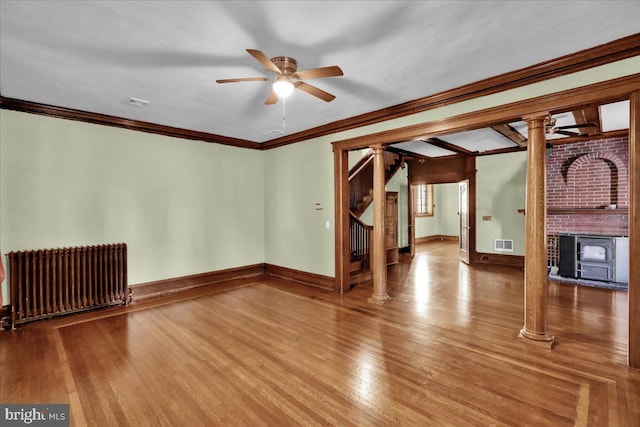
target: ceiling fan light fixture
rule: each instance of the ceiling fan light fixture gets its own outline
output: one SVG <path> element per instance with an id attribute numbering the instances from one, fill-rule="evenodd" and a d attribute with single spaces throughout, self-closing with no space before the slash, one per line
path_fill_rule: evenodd
<path id="1" fill-rule="evenodd" d="M 335 77 L 344 75 L 343 71 L 337 66 L 319 67 L 298 71 L 297 66 L 297 62 L 294 58 L 285 56 L 278 56 L 270 59 L 261 51 L 254 49 L 246 49 L 248 53 L 268 70 L 275 74 L 275 79 L 272 85 L 272 89 L 269 94 L 264 103 L 266 105 L 273 105 L 281 98 L 283 100 L 292 93 L 294 89 L 298 89 L 325 102 L 331 102 L 335 96 L 303 81 L 307 79 L 315 79 L 329 77 Z M 253 81 L 268 81 L 268 77 L 248 77 L 246 78 L 219 79 L 215 81 L 220 84 L 225 83 L 229 83 Z"/>
<path id="2" fill-rule="evenodd" d="M 294 85 L 284 76 L 279 76 L 273 84 L 272 87 L 274 91 L 280 98 L 284 98 L 288 96 L 292 93 L 294 89 Z"/>

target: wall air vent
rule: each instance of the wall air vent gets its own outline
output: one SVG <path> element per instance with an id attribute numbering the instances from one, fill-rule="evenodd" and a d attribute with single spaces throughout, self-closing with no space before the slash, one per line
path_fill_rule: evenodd
<path id="1" fill-rule="evenodd" d="M 498 239 L 494 239 L 494 249 L 495 251 L 504 252 L 513 252 L 513 240 Z"/>

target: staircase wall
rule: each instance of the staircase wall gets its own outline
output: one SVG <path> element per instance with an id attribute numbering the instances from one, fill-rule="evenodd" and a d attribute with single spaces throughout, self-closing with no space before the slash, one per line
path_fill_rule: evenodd
<path id="1" fill-rule="evenodd" d="M 398 192 L 398 246 L 401 248 L 409 245 L 408 224 L 408 168 L 403 169 L 399 169 L 385 187 L 386 191 Z M 373 202 L 361 216 L 359 219 L 368 225 L 373 225 Z"/>
<path id="2" fill-rule="evenodd" d="M 355 164 L 359 161 L 369 152 L 370 148 L 363 148 L 363 149 L 351 151 L 348 154 L 348 166 L 349 170 L 351 170 Z"/>

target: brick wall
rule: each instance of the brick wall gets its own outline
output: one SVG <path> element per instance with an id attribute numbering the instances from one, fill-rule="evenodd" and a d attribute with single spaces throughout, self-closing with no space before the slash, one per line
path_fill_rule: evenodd
<path id="1" fill-rule="evenodd" d="M 607 235 L 619 235 L 628 236 L 628 214 L 622 214 L 549 214 L 547 222 L 547 234 L 568 233 Z"/>
<path id="2" fill-rule="evenodd" d="M 629 191 L 628 164 L 628 137 L 622 137 L 581 142 L 555 146 L 548 160 L 547 177 L 547 200 L 548 204 L 547 233 L 551 235 L 561 232 L 618 235 L 628 235 L 628 214 L 602 208 L 614 204 L 619 208 L 628 209 Z M 596 212 L 583 211 L 586 209 L 598 209 Z"/>

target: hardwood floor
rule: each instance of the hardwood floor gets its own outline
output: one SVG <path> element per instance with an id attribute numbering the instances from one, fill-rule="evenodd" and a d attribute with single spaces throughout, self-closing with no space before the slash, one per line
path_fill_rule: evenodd
<path id="1" fill-rule="evenodd" d="M 627 296 L 625 292 L 558 284 L 550 287 L 549 331 L 557 338 L 552 351 L 516 340 L 523 321 L 523 272 L 512 267 L 467 266 L 458 262 L 456 242 L 431 242 L 420 245 L 413 261 L 405 259 L 389 268 L 389 295 L 394 299 L 381 306 L 365 302 L 373 290 L 365 283 L 342 295 L 273 278 L 231 282 L 141 302 L 126 308 L 115 308 L 27 325 L 14 332 L 0 332 L 0 403 L 70 403 L 72 425 L 249 425 L 427 425 L 640 426 L 640 372 L 626 368 Z"/>

